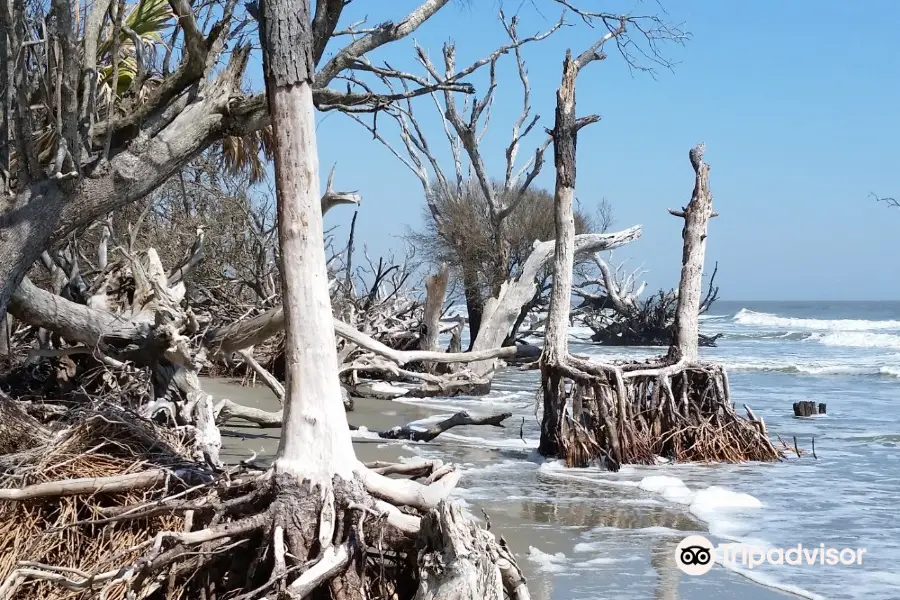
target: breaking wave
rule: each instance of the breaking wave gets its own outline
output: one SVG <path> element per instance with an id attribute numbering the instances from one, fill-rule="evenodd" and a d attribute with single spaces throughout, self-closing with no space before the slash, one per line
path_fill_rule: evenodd
<path id="1" fill-rule="evenodd" d="M 792 330 L 799 329 L 838 332 L 893 330 L 900 330 L 900 321 L 894 320 L 869 320 L 847 319 L 827 320 L 817 319 L 784 317 L 768 313 L 754 311 L 747 309 L 742 309 L 731 318 L 738 324 L 757 327 L 765 327 L 784 330 Z"/>
<path id="2" fill-rule="evenodd" d="M 724 365 L 728 370 L 741 371 L 776 372 L 825 376 L 831 375 L 882 376 L 900 378 L 900 366 L 886 366 L 870 365 L 866 366 L 842 364 L 809 364 L 777 362 L 764 360 L 751 362 L 735 362 L 725 361 Z"/>

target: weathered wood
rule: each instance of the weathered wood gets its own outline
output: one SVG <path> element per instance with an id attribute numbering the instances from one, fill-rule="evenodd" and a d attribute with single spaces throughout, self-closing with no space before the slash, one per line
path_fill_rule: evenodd
<path id="1" fill-rule="evenodd" d="M 5 311 L 9 300 L 30 266 L 52 242 L 114 209 L 141 199 L 157 188 L 178 169 L 228 131 L 240 126 L 249 116 L 240 104 L 235 102 L 250 48 L 238 48 L 233 52 L 230 64 L 218 74 L 218 78 L 204 87 L 204 93 L 199 95 L 186 94 L 174 101 L 162 119 L 154 119 L 157 128 L 145 143 L 132 145 L 117 152 L 110 158 L 106 172 L 72 182 L 44 179 L 22 187 L 0 212 L 0 291 L 0 313 Z"/>
<path id="2" fill-rule="evenodd" d="M 826 414 L 826 403 L 816 403 L 813 401 L 800 401 L 793 404 L 793 408 L 794 416 L 799 417 L 808 417 L 822 414 Z"/>
<path id="3" fill-rule="evenodd" d="M 575 85 L 579 67 L 571 57 L 571 53 L 567 53 L 563 66 L 562 82 L 557 92 L 555 127 L 552 132 L 556 173 L 554 208 L 555 231 L 554 276 L 550 299 L 549 312 L 545 328 L 546 333 L 542 361 L 556 363 L 564 359 L 568 350 L 568 330 L 571 299 L 572 276 L 574 260 L 574 239 L 575 231 L 573 203 L 576 174 L 576 146 L 577 134 L 575 110 Z"/>
<path id="4" fill-rule="evenodd" d="M 421 336 L 419 342 L 419 349 L 427 351 L 437 351 L 440 328 L 440 320 L 443 303 L 449 281 L 450 270 L 448 265 L 444 262 L 436 273 L 425 278 L 426 296 Z M 425 367 L 429 372 L 434 370 L 434 365 L 426 362 Z"/>
<path id="5" fill-rule="evenodd" d="M 712 206 L 713 199 L 709 189 L 709 166 L 702 160 L 705 147 L 701 142 L 689 152 L 690 161 L 695 173 L 695 184 L 691 199 L 686 208 L 680 211 L 669 211 L 674 215 L 684 218 L 682 266 L 675 318 L 675 347 L 679 357 L 691 362 L 699 361 L 699 320 L 701 301 L 702 279 L 706 245 L 708 222 L 713 215 Z"/>
<path id="6" fill-rule="evenodd" d="M 592 54 L 583 54 L 574 60 L 568 50 L 563 65 L 562 80 L 557 92 L 555 123 L 552 133 L 556 173 L 554 207 L 555 233 L 554 277 L 551 292 L 549 311 L 545 327 L 546 333 L 540 363 L 542 373 L 543 411 L 539 452 L 548 457 L 559 454 L 566 400 L 565 382 L 556 369 L 566 361 L 568 356 L 568 330 L 571 302 L 572 277 L 575 254 L 575 231 L 573 202 L 576 179 L 576 147 L 578 128 L 600 119 L 594 116 L 576 120 L 576 78 L 581 68 L 596 57 Z"/>
<path id="7" fill-rule="evenodd" d="M 19 403 L 14 401 L 5 394 L 0 391 L 0 455 L 13 454 L 44 445 L 50 442 L 51 433 L 35 419 L 28 414 Z"/>
<path id="8" fill-rule="evenodd" d="M 459 506 L 443 500 L 438 508 L 423 519 L 421 533 L 422 550 L 419 555 L 419 587 L 414 600 L 504 600 L 503 580 L 499 568 L 486 559 L 490 554 L 493 536 L 465 516 Z"/>
<path id="9" fill-rule="evenodd" d="M 536 287 L 535 278 L 554 256 L 556 242 L 552 241 L 536 242 L 534 248 L 526 261 L 518 278 L 504 283 L 499 294 L 487 301 L 477 339 L 472 345 L 472 351 L 482 351 L 502 346 L 520 313 L 521 307 L 533 298 Z M 636 226 L 619 232 L 606 234 L 585 234 L 574 236 L 574 255 L 580 255 L 614 249 L 637 239 L 641 236 L 641 226 Z M 495 366 L 495 361 L 472 358 L 476 361 L 470 366 L 476 374 L 484 374 L 490 372 Z"/>
<path id="10" fill-rule="evenodd" d="M 312 88 L 314 74 L 310 9 L 310 1 L 267 0 L 262 6 L 260 28 L 266 89 L 275 142 L 274 157 L 285 335 L 285 393 L 284 424 L 275 464 L 276 472 L 329 489 L 335 476 L 352 481 L 355 457 L 342 401 L 325 255 L 321 197 L 319 191 L 319 167 Z M 310 548 L 295 548 L 301 554 Z M 326 530 L 335 524 L 322 523 Z"/>
<path id="11" fill-rule="evenodd" d="M 379 436 L 386 439 L 405 439 L 422 442 L 429 442 L 453 427 L 472 425 L 487 425 L 504 428 L 503 421 L 511 417 L 512 413 L 505 413 L 494 415 L 488 417 L 474 418 L 465 411 L 461 411 L 423 431 L 415 429 L 408 425 L 401 427 L 396 427 L 390 430 L 379 432 Z"/>

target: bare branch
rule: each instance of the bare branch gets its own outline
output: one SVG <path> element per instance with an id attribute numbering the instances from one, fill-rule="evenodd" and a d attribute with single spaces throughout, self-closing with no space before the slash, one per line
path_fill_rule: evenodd
<path id="1" fill-rule="evenodd" d="M 337 53 L 317 74 L 315 80 L 315 87 L 322 88 L 326 86 L 355 61 L 366 54 L 384 45 L 402 38 L 408 35 L 415 30 L 447 4 L 450 0 L 427 0 L 403 19 L 400 23 L 386 22 L 379 26 L 377 30 L 352 43 Z"/>

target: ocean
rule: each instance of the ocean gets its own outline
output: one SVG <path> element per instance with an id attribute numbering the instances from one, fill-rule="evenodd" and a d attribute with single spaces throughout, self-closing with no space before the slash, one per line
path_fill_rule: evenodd
<path id="1" fill-rule="evenodd" d="M 403 444 L 404 452 L 456 461 L 466 471 L 456 496 L 470 505 L 474 514 L 507 516 L 527 524 L 526 547 L 515 548 L 537 578 L 531 581 L 535 600 L 593 600 L 597 598 L 761 598 L 762 586 L 807 598 L 893 600 L 900 597 L 900 575 L 893 561 L 900 558 L 896 505 L 900 498 L 900 302 L 717 302 L 700 323 L 704 333 L 723 333 L 717 347 L 702 349 L 703 359 L 724 364 L 729 371 L 733 399 L 741 413 L 745 403 L 767 422 L 769 432 L 808 452 L 773 464 L 625 466 L 618 474 L 594 468 L 570 470 L 536 455 L 539 417 L 536 403 L 540 373 L 509 368 L 498 374 L 490 396 L 404 401 L 438 411 L 420 423 L 437 421 L 462 408 L 479 414 L 508 410 L 514 414 L 507 429 L 483 427 L 449 431 L 431 444 Z M 672 567 L 675 545 L 692 532 L 704 535 L 715 543 L 741 542 L 763 548 L 865 549 L 860 565 L 716 565 L 713 577 L 683 575 Z M 589 330 L 571 328 L 571 352 L 606 360 L 659 355 L 660 348 L 609 348 L 586 342 Z M 803 399 L 827 404 L 827 415 L 805 419 L 793 418 L 792 404 Z M 814 439 L 817 459 L 810 453 Z"/>

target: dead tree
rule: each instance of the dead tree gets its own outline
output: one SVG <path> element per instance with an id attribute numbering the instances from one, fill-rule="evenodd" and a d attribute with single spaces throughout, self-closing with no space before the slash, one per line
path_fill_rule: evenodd
<path id="1" fill-rule="evenodd" d="M 627 463 L 652 464 L 658 455 L 678 461 L 716 461 L 777 460 L 782 456 L 767 438 L 762 420 L 743 420 L 734 413 L 724 368 L 699 363 L 698 344 L 701 279 L 708 221 L 713 214 L 702 145 L 691 150 L 690 156 L 697 180 L 690 202 L 682 211 L 670 211 L 685 219 L 683 265 L 675 323 L 676 339 L 667 356 L 652 363 L 598 364 L 568 354 L 567 336 L 574 251 L 572 200 L 576 180 L 575 167 L 576 135 L 581 128 L 600 119 L 595 116 L 575 117 L 576 76 L 590 62 L 603 58 L 602 45 L 622 34 L 628 24 L 620 18 L 600 15 L 609 33 L 575 59 L 567 52 L 557 99 L 556 119 L 553 136 L 556 171 L 556 240 L 555 275 L 543 354 L 541 358 L 543 413 L 539 451 L 546 456 L 562 456 L 568 466 L 584 466 L 598 458 L 612 471 Z"/>
<path id="2" fill-rule="evenodd" d="M 51 472 L 78 459 L 61 460 L 60 445 L 76 450 L 115 452 L 103 439 L 115 439 L 117 448 L 144 458 L 136 472 L 118 456 L 99 462 L 119 474 L 38 483 L 0 489 L 0 514 L 5 522 L 27 521 L 24 510 L 39 510 L 28 519 L 31 536 L 50 526 L 48 515 L 32 504 L 36 499 L 56 505 L 56 514 L 78 515 L 66 522 L 85 554 L 94 553 L 90 572 L 17 557 L 0 585 L 4 594 L 28 580 L 49 581 L 70 589 L 138 596 L 179 593 L 200 597 L 213 588 L 217 595 L 235 592 L 254 598 L 270 593 L 297 599 L 322 594 L 346 598 L 410 596 L 451 600 L 469 598 L 528 600 L 524 579 L 507 547 L 446 500 L 461 475 L 451 464 L 431 471 L 423 482 L 388 477 L 357 461 L 341 404 L 334 322 L 331 312 L 318 187 L 318 155 L 314 116 L 315 56 L 325 50 L 316 29 L 332 29 L 344 3 L 321 3 L 313 16 L 309 0 L 266 0 L 258 13 L 268 103 L 274 131 L 287 374 L 283 433 L 273 468 L 262 474 L 244 466 L 221 473 L 213 466 L 187 462 L 179 439 L 110 411 L 102 419 L 88 418 L 47 452 L 52 462 L 37 465 Z M 355 41 L 349 54 L 338 54 L 331 62 L 349 61 L 425 19 L 447 2 L 427 2 L 403 24 L 382 28 Z M 125 552 L 96 555 L 98 544 L 82 535 L 86 524 L 105 545 L 130 522 L 140 532 L 113 541 Z M 156 268 L 147 279 L 156 299 L 170 312 L 175 310 L 164 271 Z M 80 511 L 65 503 L 69 496 L 89 496 L 97 510 Z M 11 548 L 28 547 L 14 530 L 6 533 Z M 150 332 L 162 326 L 171 333 L 170 319 L 155 317 Z M 147 522 L 163 504 L 170 520 Z M 368 338 L 344 330 L 357 344 L 374 346 Z M 119 506 L 103 506 L 102 501 L 121 493 Z M 170 334 L 168 348 L 177 350 L 183 339 Z M 327 64 L 323 71 L 341 71 L 341 65 Z M 424 361 L 442 353 L 419 352 Z M 128 503 L 135 491 L 147 494 Z"/>
<path id="3" fill-rule="evenodd" d="M 183 1 L 139 3 L 139 16 L 148 19 L 148 29 L 135 33 L 119 3 L 103 1 L 93 4 L 83 19 L 74 18 L 76 2 L 56 0 L 49 14 L 45 5 L 15 0 L 0 16 L 0 34 L 7 51 L 0 53 L 0 72 L 10 74 L 11 86 L 4 81 L 0 128 L 11 133 L 10 152 L 4 145 L 2 187 L 10 197 L 0 210 L 0 314 L 4 314 L 10 298 L 32 264 L 56 242 L 112 212 L 144 198 L 205 149 L 218 145 L 224 149 L 245 148 L 244 156 L 252 156 L 259 143 L 245 140 L 269 126 L 265 94 L 246 94 L 241 87 L 251 49 L 240 41 L 251 15 L 243 13 L 235 0 L 197 7 Z M 356 77 L 367 53 L 406 37 L 447 5 L 449 0 L 425 2 L 396 22 L 389 21 L 360 32 L 337 29 L 344 7 L 324 1 L 313 32 L 317 49 L 314 55 L 314 100 L 317 110 L 375 111 L 400 100 L 446 88 L 465 94 L 472 89 L 456 82 L 463 74 L 422 86 L 412 81 L 404 92 L 379 93 Z M 160 30 L 175 23 L 164 57 L 156 47 Z M 329 42 L 351 35 L 358 39 L 336 47 L 326 61 L 324 50 Z M 379 71 L 384 78 L 403 79 L 404 73 L 385 68 Z M 347 79 L 349 90 L 330 88 L 338 79 Z"/>
<path id="4" fill-rule="evenodd" d="M 583 281 L 573 290 L 574 294 L 582 298 L 584 303 L 579 307 L 583 322 L 594 331 L 591 340 L 605 345 L 618 346 L 670 346 L 674 340 L 678 290 L 660 291 L 645 298 L 640 298 L 647 282 L 639 282 L 640 271 L 625 273 L 621 264 L 612 269 L 610 264 L 599 255 L 595 255 L 589 265 L 595 267 L 600 273 L 599 279 L 587 278 L 581 273 Z M 706 294 L 700 304 L 699 314 L 706 314 L 718 297 L 718 288 L 715 284 L 717 264 L 710 276 Z M 714 346 L 721 335 L 697 334 L 700 346 Z M 589 291 L 592 286 L 600 292 Z"/>
<path id="5" fill-rule="evenodd" d="M 598 458 L 612 471 L 627 463 L 652 464 L 658 455 L 676 461 L 714 461 L 779 460 L 783 453 L 768 440 L 765 424 L 748 409 L 748 419 L 736 415 L 731 399 L 727 375 L 723 367 L 699 362 L 698 346 L 700 283 L 708 219 L 712 216 L 712 198 L 708 186 L 708 170 L 701 145 L 691 150 L 690 157 L 697 177 L 690 203 L 684 209 L 670 212 L 685 219 L 684 231 L 685 248 L 676 323 L 676 339 L 666 356 L 654 361 L 630 363 L 598 364 L 567 355 L 565 338 L 552 346 L 562 356 L 546 353 L 542 361 L 542 382 L 545 409 L 540 450 L 545 454 L 563 457 L 569 466 L 584 466 Z"/>
<path id="6" fill-rule="evenodd" d="M 460 104 L 453 94 L 436 92 L 431 95 L 441 119 L 453 159 L 453 172 L 441 166 L 417 119 L 411 99 L 389 112 L 398 125 L 405 155 L 393 147 L 378 129 L 359 118 L 355 119 L 418 177 L 423 189 L 429 217 L 434 223 L 435 231 L 457 254 L 463 249 L 471 253 L 469 257 L 458 256 L 458 277 L 462 280 L 468 312 L 471 351 L 483 351 L 504 346 L 521 321 L 522 307 L 532 301 L 538 288 L 536 281 L 548 270 L 554 252 L 551 238 L 525 240 L 522 248 L 511 248 L 510 231 L 518 214 L 539 191 L 532 186 L 543 166 L 545 153 L 551 141 L 549 136 L 538 141 L 522 165 L 517 162 L 528 135 L 538 130 L 539 116 L 532 114 L 531 87 L 522 51 L 526 46 L 544 40 L 561 29 L 563 18 L 545 31 L 526 37 L 519 37 L 517 17 L 507 19 L 501 11 L 500 18 L 510 42 L 462 70 L 456 66 L 456 48 L 448 43 L 443 50 L 441 67 L 434 63 L 421 48 L 416 57 L 432 81 L 440 81 L 453 72 L 472 74 L 487 66 L 489 74 L 484 93 Z M 489 177 L 480 143 L 485 133 L 497 88 L 496 67 L 501 57 L 508 52 L 514 55 L 523 93 L 522 110 L 513 126 L 510 141 L 505 150 L 505 174 L 500 182 Z M 630 242 L 640 236 L 640 227 L 613 234 L 585 232 L 577 238 L 576 253 L 585 256 Z M 472 235 L 470 219 L 483 208 L 485 230 Z M 495 361 L 480 361 L 471 365 L 474 372 L 483 377 L 495 367 Z M 669 37 L 657 28 L 650 36 Z M 580 214 L 579 223 L 587 219 Z M 480 243 L 479 251 L 471 249 Z"/>

